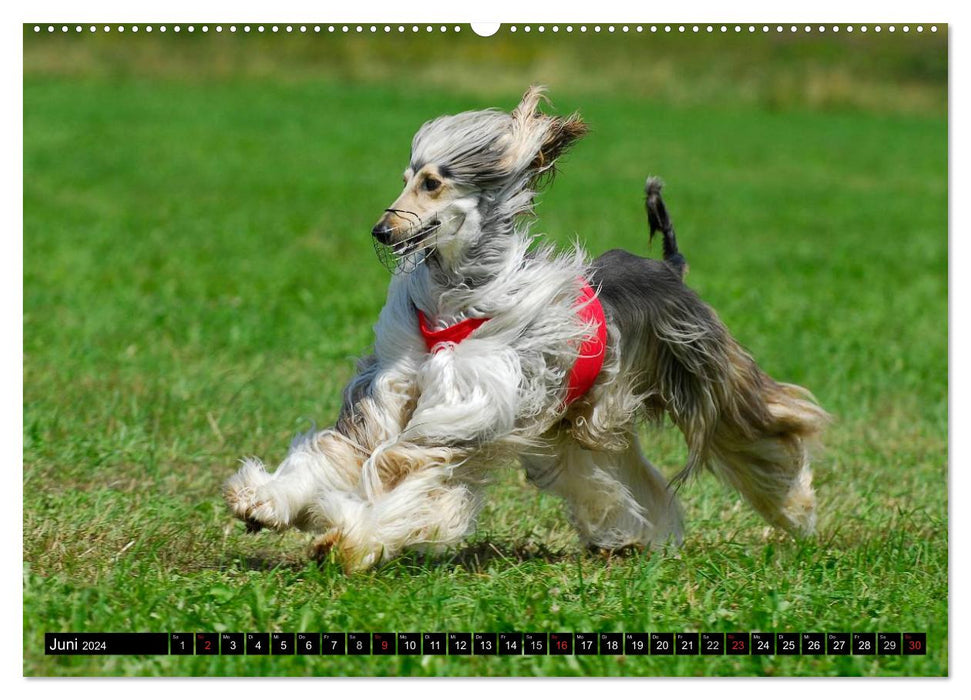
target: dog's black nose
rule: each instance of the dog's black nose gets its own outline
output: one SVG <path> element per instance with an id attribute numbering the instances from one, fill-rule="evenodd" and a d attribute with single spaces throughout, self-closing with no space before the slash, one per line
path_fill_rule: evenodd
<path id="1" fill-rule="evenodd" d="M 375 225 L 371 232 L 373 237 L 381 243 L 386 245 L 391 242 L 392 227 L 383 222 L 380 222 Z"/>

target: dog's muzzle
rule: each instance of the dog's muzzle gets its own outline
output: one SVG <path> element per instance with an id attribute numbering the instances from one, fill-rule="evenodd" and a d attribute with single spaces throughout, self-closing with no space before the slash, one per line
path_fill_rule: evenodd
<path id="1" fill-rule="evenodd" d="M 437 219 L 423 225 L 420 218 L 410 212 L 395 210 L 386 210 L 386 212 L 396 214 L 403 217 L 416 219 L 419 226 L 416 231 L 400 241 L 392 242 L 395 229 L 384 216 L 371 230 L 373 246 L 379 262 L 392 273 L 411 272 L 426 259 L 429 250 L 423 244 L 429 235 L 442 225 Z"/>

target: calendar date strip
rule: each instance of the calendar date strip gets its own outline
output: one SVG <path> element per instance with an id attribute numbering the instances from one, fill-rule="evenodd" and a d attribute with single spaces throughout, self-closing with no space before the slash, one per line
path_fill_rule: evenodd
<path id="1" fill-rule="evenodd" d="M 742 655 L 803 656 L 870 656 L 927 655 L 926 633 L 918 632 L 502 632 L 311 632 L 235 633 L 231 632 L 141 633 L 69 633 L 45 633 L 44 646 L 46 655 L 98 655 L 357 656 L 431 655 L 450 656 L 576 656 L 589 655 L 612 656 L 728 656 Z"/>

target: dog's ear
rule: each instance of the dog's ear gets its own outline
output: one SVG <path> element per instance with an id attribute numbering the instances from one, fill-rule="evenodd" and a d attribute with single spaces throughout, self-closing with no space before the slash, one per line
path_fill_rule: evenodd
<path id="1" fill-rule="evenodd" d="M 564 117 L 549 117 L 549 125 L 541 147 L 532 165 L 535 170 L 543 171 L 552 166 L 557 159 L 571 146 L 588 132 L 588 128 L 577 113 Z"/>
<path id="2" fill-rule="evenodd" d="M 577 113 L 564 117 L 545 115 L 540 111 L 539 106 L 542 101 L 549 102 L 543 86 L 533 85 L 524 94 L 519 104 L 511 113 L 517 129 L 527 143 L 532 141 L 536 150 L 529 167 L 536 175 L 551 174 L 556 160 L 574 143 L 587 133 L 588 128 Z"/>

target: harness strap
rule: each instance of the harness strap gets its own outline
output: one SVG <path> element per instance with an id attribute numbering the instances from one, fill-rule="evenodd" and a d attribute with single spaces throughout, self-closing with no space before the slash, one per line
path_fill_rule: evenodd
<path id="1" fill-rule="evenodd" d="M 588 283 L 584 283 L 580 296 L 577 301 L 578 315 L 583 321 L 596 323 L 593 334 L 586 337 L 580 348 L 578 357 L 571 371 L 565 403 L 569 405 L 582 396 L 593 386 L 602 368 L 606 352 L 607 331 L 605 317 L 602 305 L 595 292 Z"/>
<path id="2" fill-rule="evenodd" d="M 605 317 L 602 305 L 594 290 L 588 283 L 584 283 L 576 303 L 578 315 L 582 321 L 595 324 L 593 333 L 585 338 L 580 347 L 577 359 L 570 372 L 565 403 L 568 405 L 584 395 L 593 385 L 602 368 L 606 351 L 607 334 Z M 469 318 L 440 330 L 432 330 L 429 326 L 427 318 L 421 310 L 417 310 L 420 331 L 429 353 L 439 352 L 450 344 L 459 344 L 490 318 Z"/>
<path id="3" fill-rule="evenodd" d="M 436 352 L 449 343 L 458 344 L 464 340 L 481 325 L 491 319 L 487 318 L 469 318 L 450 326 L 437 330 L 430 330 L 426 317 L 422 311 L 418 309 L 419 328 L 429 352 Z"/>

